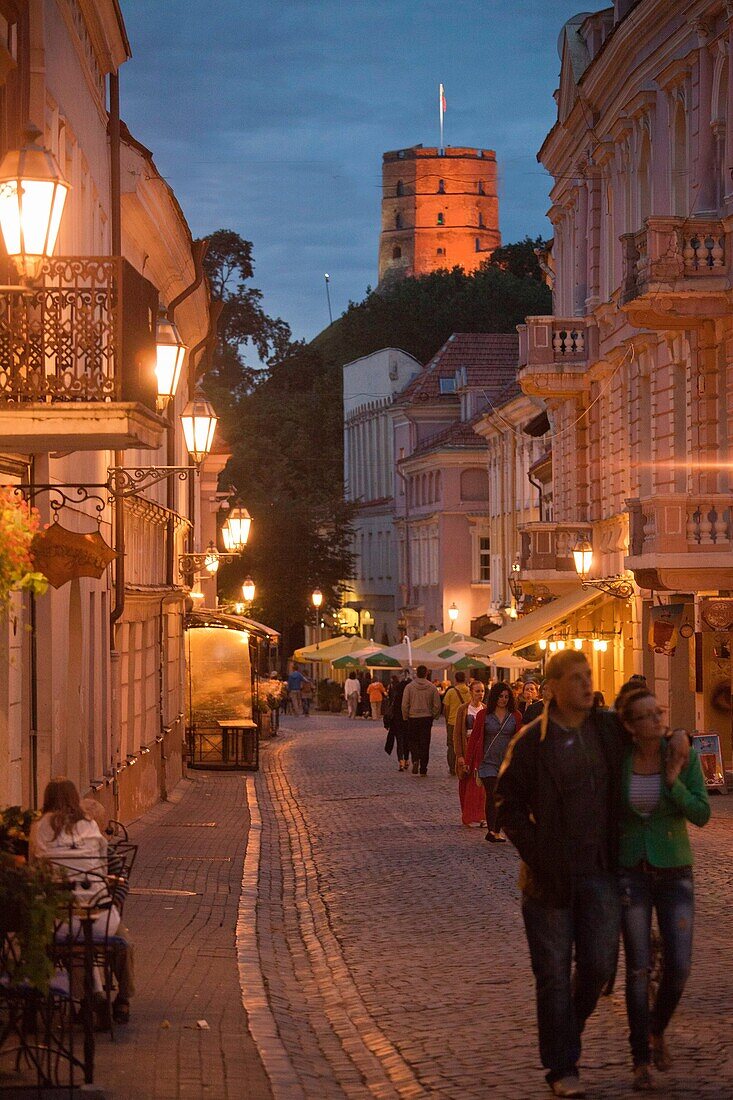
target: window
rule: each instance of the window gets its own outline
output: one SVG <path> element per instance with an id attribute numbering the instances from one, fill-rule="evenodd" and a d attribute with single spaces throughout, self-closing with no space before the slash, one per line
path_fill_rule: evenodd
<path id="1" fill-rule="evenodd" d="M 437 251 L 437 255 L 442 256 L 446 255 L 445 254 L 445 249 L 442 247 L 438 247 L 436 251 Z"/>
<path id="2" fill-rule="evenodd" d="M 478 578 L 481 583 L 488 583 L 491 579 L 491 567 L 490 538 L 482 535 L 479 539 L 479 549 Z"/>
<path id="3" fill-rule="evenodd" d="M 438 183 L 438 193 L 443 194 L 445 193 L 445 181 L 441 178 Z"/>
<path id="4" fill-rule="evenodd" d="M 401 198 L 404 194 L 404 185 L 402 180 L 398 180 L 396 186 L 396 196 Z"/>
<path id="5" fill-rule="evenodd" d="M 401 251 L 401 247 L 395 246 L 392 252 L 392 259 L 400 259 L 402 254 Z"/>
<path id="6" fill-rule="evenodd" d="M 444 216 L 443 212 L 439 212 L 437 216 L 437 224 L 441 226 L 445 224 L 444 220 Z"/>
<path id="7" fill-rule="evenodd" d="M 484 221 L 483 214 L 480 212 L 478 216 L 478 227 L 480 228 L 484 228 Z"/>
<path id="8" fill-rule="evenodd" d="M 482 180 L 478 180 L 477 188 L 478 194 L 482 195 L 485 194 L 484 186 L 484 182 Z"/>
<path id="9" fill-rule="evenodd" d="M 475 251 L 480 253 L 481 249 L 481 242 L 479 237 L 475 238 Z"/>
<path id="10" fill-rule="evenodd" d="M 402 229 L 402 218 L 400 213 L 395 213 L 394 224 L 395 229 Z"/>
<path id="11" fill-rule="evenodd" d="M 454 376 L 450 376 L 448 377 L 441 377 L 439 380 L 439 391 L 441 395 L 455 394 L 456 390 L 456 381 Z"/>

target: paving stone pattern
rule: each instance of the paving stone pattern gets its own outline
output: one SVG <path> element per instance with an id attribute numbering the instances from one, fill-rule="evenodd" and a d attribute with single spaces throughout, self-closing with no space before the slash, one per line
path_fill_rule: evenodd
<path id="1" fill-rule="evenodd" d="M 276 1049 L 261 1048 L 265 1066 L 286 1051 L 292 1077 L 272 1082 L 276 1100 L 431 1096 L 459 1100 L 489 1096 L 509 1100 L 549 1096 L 539 1064 L 536 1042 L 533 989 L 518 903 L 517 857 L 509 845 L 487 845 L 482 830 L 461 827 L 455 781 L 448 777 L 443 754 L 444 729 L 439 721 L 433 738 L 434 756 L 427 779 L 398 772 L 395 759 L 384 754 L 382 724 L 317 715 L 289 721 L 280 738 L 266 746 L 255 788 L 262 820 L 259 887 L 256 897 L 258 950 L 269 1004 L 280 1039 Z M 733 798 L 714 798 L 714 819 L 704 831 L 693 830 L 697 861 L 696 945 L 693 974 L 669 1035 L 676 1061 L 674 1072 L 657 1076 L 660 1096 L 720 1099 L 733 1097 L 733 998 L 730 979 Z M 622 959 L 615 994 L 604 1000 L 586 1030 L 581 1068 L 590 1095 L 609 1100 L 630 1096 Z M 245 982 L 244 1000 L 254 995 Z"/>
<path id="2" fill-rule="evenodd" d="M 101 1034 L 97 1048 L 96 1082 L 112 1100 L 271 1100 L 272 1092 L 248 1026 L 238 981 L 235 933 L 249 820 L 246 787 L 252 776 L 196 773 L 175 790 L 171 801 L 157 807 L 131 828 L 131 837 L 140 847 L 133 874 L 133 888 L 124 913 L 136 946 L 137 986 L 130 1025 L 116 1027 L 114 1041 Z M 199 1019 L 208 1022 L 207 1030 L 197 1028 Z"/>

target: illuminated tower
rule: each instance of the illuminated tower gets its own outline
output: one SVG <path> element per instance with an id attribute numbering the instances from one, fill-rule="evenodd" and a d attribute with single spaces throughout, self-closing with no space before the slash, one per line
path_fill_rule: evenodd
<path id="1" fill-rule="evenodd" d="M 500 244 L 495 152 L 483 149 L 446 147 L 442 150 L 417 146 L 383 154 L 382 197 L 382 222 L 379 253 L 379 284 L 385 284 L 409 276 L 426 274 L 442 268 L 462 267 L 466 272 L 474 271 Z"/>

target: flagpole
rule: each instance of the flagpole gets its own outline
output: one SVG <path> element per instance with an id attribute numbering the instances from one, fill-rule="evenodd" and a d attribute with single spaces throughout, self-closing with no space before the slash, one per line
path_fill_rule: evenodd
<path id="1" fill-rule="evenodd" d="M 440 131 L 440 149 L 442 152 L 443 146 L 444 118 L 444 109 L 443 105 L 444 101 L 444 92 L 442 82 L 439 85 L 439 109 Z"/>

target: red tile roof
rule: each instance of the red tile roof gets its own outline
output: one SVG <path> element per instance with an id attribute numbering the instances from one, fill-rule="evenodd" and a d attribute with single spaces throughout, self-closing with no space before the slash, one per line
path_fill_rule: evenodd
<path id="1" fill-rule="evenodd" d="M 454 376 L 457 370 L 463 367 L 467 369 L 468 385 L 473 388 L 483 388 L 486 392 L 487 401 L 492 401 L 516 377 L 518 358 L 518 336 L 514 334 L 470 333 L 457 333 L 452 335 L 420 373 L 401 392 L 395 403 L 408 405 L 414 402 L 424 402 L 449 397 L 455 400 L 455 395 L 440 394 L 440 379 Z"/>

